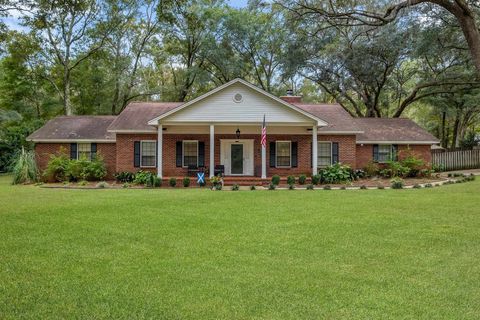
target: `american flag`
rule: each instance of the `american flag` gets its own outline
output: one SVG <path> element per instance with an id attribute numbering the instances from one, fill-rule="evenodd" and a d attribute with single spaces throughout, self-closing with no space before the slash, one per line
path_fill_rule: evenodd
<path id="1" fill-rule="evenodd" d="M 266 128 L 265 115 L 264 115 L 262 127 L 261 140 L 261 144 L 265 149 L 266 147 L 266 138 L 267 140 L 266 133 Z"/>

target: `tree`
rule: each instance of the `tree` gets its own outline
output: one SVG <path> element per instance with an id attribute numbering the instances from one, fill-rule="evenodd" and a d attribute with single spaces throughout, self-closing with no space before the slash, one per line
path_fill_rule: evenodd
<path id="1" fill-rule="evenodd" d="M 223 5 L 222 1 L 208 0 L 184 0 L 180 1 L 165 1 L 160 8 L 159 14 L 162 21 L 161 25 L 163 33 L 163 50 L 157 54 L 157 62 L 169 68 L 177 101 L 184 101 L 191 92 L 196 81 L 204 72 L 203 67 L 206 61 L 206 57 L 202 52 L 206 46 L 211 32 L 215 28 L 214 11 Z"/>
<path id="2" fill-rule="evenodd" d="M 103 46 L 108 30 L 104 29 L 99 36 L 92 36 L 91 31 L 100 20 L 99 8 L 94 0 L 80 0 L 58 1 L 36 0 L 27 3 L 31 15 L 24 16 L 24 22 L 30 28 L 33 35 L 37 38 L 41 48 L 40 52 L 43 58 L 43 63 L 51 69 L 58 65 L 60 81 L 57 81 L 56 74 L 49 73 L 45 76 L 62 99 L 65 115 L 72 115 L 74 111 L 71 102 L 71 80 L 72 72 L 84 61 L 96 52 Z"/>
<path id="3" fill-rule="evenodd" d="M 371 1 L 367 0 L 353 1 L 346 2 L 341 0 L 322 1 L 310 0 L 287 0 L 280 3 L 300 17 L 305 16 L 312 15 L 326 22 L 324 27 L 333 26 L 365 26 L 374 28 L 386 25 L 399 19 L 402 12 L 410 8 L 415 8 L 427 4 L 433 5 L 433 10 L 435 10 L 435 6 L 444 9 L 454 16 L 463 33 L 464 38 L 467 42 L 471 57 L 478 74 L 480 74 L 480 32 L 477 25 L 476 19 L 478 18 L 480 7 L 477 0 L 406 0 L 385 6 L 385 11 L 381 12 L 374 9 L 386 3 L 375 0 Z"/>

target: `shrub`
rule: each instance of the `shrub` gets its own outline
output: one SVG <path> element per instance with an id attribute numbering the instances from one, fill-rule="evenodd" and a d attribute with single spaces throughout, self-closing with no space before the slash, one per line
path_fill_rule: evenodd
<path id="1" fill-rule="evenodd" d="M 81 186 L 85 186 L 89 183 L 85 180 L 83 180 L 79 182 L 79 185 Z"/>
<path id="2" fill-rule="evenodd" d="M 94 160 L 90 161 L 87 158 L 83 157 L 77 160 L 75 159 L 67 159 L 65 163 L 64 174 L 64 179 L 68 179 L 70 181 L 89 180 L 93 181 L 97 181 L 102 179 L 106 176 L 107 172 L 103 159 L 99 154 Z M 56 161 L 59 159 L 53 159 Z"/>
<path id="3" fill-rule="evenodd" d="M 384 178 L 389 178 L 393 177 L 393 173 L 391 169 L 390 168 L 386 168 L 382 170 L 379 173 L 380 176 Z"/>
<path id="4" fill-rule="evenodd" d="M 214 176 L 210 178 L 210 182 L 214 188 L 215 187 L 218 185 L 222 185 L 222 179 L 220 175 L 218 176 Z"/>
<path id="5" fill-rule="evenodd" d="M 329 185 L 327 185 L 323 187 L 323 190 L 331 190 L 331 186 Z"/>
<path id="6" fill-rule="evenodd" d="M 373 177 L 378 175 L 379 173 L 379 168 L 378 164 L 372 161 L 369 161 L 367 165 L 364 169 L 365 173 L 367 177 Z"/>
<path id="7" fill-rule="evenodd" d="M 130 183 L 126 182 L 124 184 L 123 182 L 122 188 L 130 188 L 131 184 L 130 186 Z"/>
<path id="8" fill-rule="evenodd" d="M 23 147 L 22 150 L 14 164 L 13 171 L 13 179 L 12 184 L 31 183 L 37 182 L 38 178 L 38 173 L 37 166 L 35 160 L 35 155 L 33 151 L 25 151 Z"/>
<path id="9" fill-rule="evenodd" d="M 333 184 L 338 183 L 347 182 L 351 181 L 352 177 L 351 176 L 351 172 L 352 172 L 350 167 L 346 165 L 342 165 L 341 163 L 337 163 L 326 168 L 320 171 L 321 182 L 324 182 L 328 184 Z"/>
<path id="10" fill-rule="evenodd" d="M 442 172 L 445 171 L 445 167 L 443 165 L 439 165 L 433 164 L 431 167 L 433 172 L 436 173 Z"/>
<path id="11" fill-rule="evenodd" d="M 366 190 L 367 188 L 367 186 L 363 185 L 361 185 L 360 188 L 362 190 Z"/>
<path id="12" fill-rule="evenodd" d="M 421 159 L 416 157 L 415 153 L 414 155 L 410 150 L 406 150 L 407 156 L 403 158 L 402 162 L 401 160 L 401 165 L 410 169 L 408 173 L 407 174 L 408 177 L 416 177 L 419 173 L 420 170 L 424 167 L 425 167 L 425 162 Z"/>
<path id="13" fill-rule="evenodd" d="M 298 183 L 301 185 L 304 185 L 306 183 L 306 179 L 307 179 L 306 175 L 302 174 L 303 175 L 300 175 L 298 179 Z"/>
<path id="14" fill-rule="evenodd" d="M 293 184 L 289 184 L 288 186 L 289 190 L 294 190 L 295 189 L 295 185 Z"/>
<path id="15" fill-rule="evenodd" d="M 119 182 L 125 183 L 129 183 L 133 182 L 135 178 L 135 174 L 131 172 L 125 171 L 121 172 L 119 172 L 115 174 L 115 179 Z"/>
<path id="16" fill-rule="evenodd" d="M 346 190 L 346 185 L 345 187 L 344 185 L 340 187 L 340 190 Z"/>
<path id="17" fill-rule="evenodd" d="M 100 181 L 102 182 L 97 183 L 96 187 L 99 188 L 104 188 L 108 187 L 108 184 L 104 181 Z"/>
<path id="18" fill-rule="evenodd" d="M 105 164 L 102 156 L 98 154 L 97 155 L 92 161 L 87 161 L 87 163 L 83 173 L 87 180 L 91 180 L 96 181 L 104 179 L 107 174 L 107 172 Z"/>
<path id="19" fill-rule="evenodd" d="M 177 183 L 177 179 L 173 177 L 169 179 L 169 185 L 172 187 L 176 187 Z"/>
<path id="20" fill-rule="evenodd" d="M 405 166 L 401 163 L 396 161 L 389 161 L 386 163 L 387 167 L 386 169 L 382 170 L 382 172 L 388 170 L 389 174 L 387 175 L 382 175 L 385 177 L 407 177 L 411 171 L 410 167 Z"/>
<path id="21" fill-rule="evenodd" d="M 296 180 L 294 176 L 291 175 L 287 177 L 287 184 L 289 185 L 293 185 L 295 184 L 295 180 Z"/>
<path id="22" fill-rule="evenodd" d="M 213 190 L 218 190 L 218 191 L 222 190 L 223 187 L 222 184 L 216 184 L 218 185 L 214 185 L 212 189 Z"/>
<path id="23" fill-rule="evenodd" d="M 62 147 L 58 153 L 50 156 L 50 160 L 49 160 L 43 175 L 47 180 L 52 181 L 61 182 L 66 180 L 66 170 L 70 160 L 65 152 L 65 148 Z"/>
<path id="24" fill-rule="evenodd" d="M 239 185 L 238 184 L 234 184 L 232 187 L 232 191 L 238 191 L 239 189 Z"/>
<path id="25" fill-rule="evenodd" d="M 255 185 L 251 185 L 250 188 L 250 190 L 253 190 L 251 191 L 256 190 L 256 186 Z"/>
<path id="26" fill-rule="evenodd" d="M 417 184 L 413 185 L 413 188 L 418 189 L 422 188 L 421 187 L 421 185 Z"/>
<path id="27" fill-rule="evenodd" d="M 393 178 L 390 182 L 391 182 L 391 188 L 394 189 L 402 189 L 404 187 L 404 183 L 403 179 L 396 177 L 397 178 Z"/>
<path id="28" fill-rule="evenodd" d="M 382 190 L 386 188 L 382 185 L 378 185 L 377 188 L 381 190 Z"/>
<path id="29" fill-rule="evenodd" d="M 183 180 L 183 186 L 185 187 L 189 187 L 191 182 L 189 177 L 184 177 Z"/>
<path id="30" fill-rule="evenodd" d="M 65 173 L 66 179 L 72 182 L 74 182 L 80 180 L 86 180 L 87 178 L 86 168 L 88 165 L 88 161 L 85 159 L 87 158 L 83 158 L 79 160 L 72 160 L 68 161 Z"/>
<path id="31" fill-rule="evenodd" d="M 314 185 L 312 184 L 308 184 L 310 185 L 307 185 L 306 189 L 309 190 L 314 190 Z"/>
<path id="32" fill-rule="evenodd" d="M 268 190 L 275 190 L 277 186 L 276 184 L 272 183 L 270 183 L 268 187 Z"/>
<path id="33" fill-rule="evenodd" d="M 280 176 L 276 175 L 274 175 L 273 177 L 272 175 L 271 183 L 275 185 L 276 186 L 278 186 L 280 183 Z"/>
<path id="34" fill-rule="evenodd" d="M 315 175 L 311 176 L 311 179 L 312 185 L 318 185 L 320 182 L 320 175 L 316 174 L 318 175 Z"/>
<path id="35" fill-rule="evenodd" d="M 361 179 L 366 177 L 367 175 L 365 171 L 361 169 L 357 169 L 357 170 L 352 171 L 351 177 L 352 175 L 352 180 L 356 180 Z"/>
<path id="36" fill-rule="evenodd" d="M 423 186 L 426 188 L 432 188 L 433 187 L 432 184 L 428 183 Z"/>
<path id="37" fill-rule="evenodd" d="M 151 182 L 151 178 L 153 175 L 154 174 L 148 171 L 144 171 L 140 170 L 135 175 L 135 179 L 134 177 L 133 183 L 139 185 L 146 185 L 150 180 Z"/>
<path id="38" fill-rule="evenodd" d="M 151 174 L 147 176 L 147 180 L 146 181 L 145 186 L 150 188 L 159 187 L 160 187 L 162 183 L 162 179 L 158 177 L 154 174 Z"/>
<path id="39" fill-rule="evenodd" d="M 431 177 L 431 176 L 434 171 L 432 170 L 426 169 L 422 169 L 420 170 L 418 175 L 422 177 Z"/>

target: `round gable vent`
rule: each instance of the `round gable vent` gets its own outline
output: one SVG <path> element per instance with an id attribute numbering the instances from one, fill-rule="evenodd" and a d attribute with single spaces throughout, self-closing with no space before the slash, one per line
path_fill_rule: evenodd
<path id="1" fill-rule="evenodd" d="M 240 93 L 236 93 L 233 98 L 234 102 L 240 103 L 243 99 L 243 97 Z"/>

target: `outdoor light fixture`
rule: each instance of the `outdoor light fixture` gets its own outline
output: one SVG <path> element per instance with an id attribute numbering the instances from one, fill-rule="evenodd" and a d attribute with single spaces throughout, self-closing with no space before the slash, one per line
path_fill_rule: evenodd
<path id="1" fill-rule="evenodd" d="M 239 139 L 240 137 L 240 133 L 241 133 L 239 128 L 237 128 L 236 133 L 236 138 Z"/>

